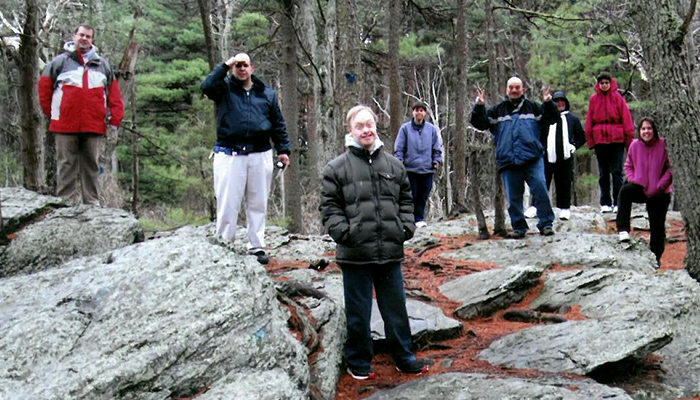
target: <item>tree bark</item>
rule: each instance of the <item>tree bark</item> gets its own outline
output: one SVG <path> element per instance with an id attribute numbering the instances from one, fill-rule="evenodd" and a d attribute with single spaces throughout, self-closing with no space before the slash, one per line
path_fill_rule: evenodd
<path id="1" fill-rule="evenodd" d="M 689 45 L 688 25 L 684 24 L 684 20 L 690 21 L 695 12 L 696 1 L 652 0 L 638 1 L 633 3 L 630 15 L 638 33 L 643 50 L 650 87 L 653 95 L 658 126 L 661 135 L 665 137 L 671 163 L 677 196 L 685 223 L 687 242 L 686 269 L 693 278 L 700 281 L 700 199 L 697 195 L 697 188 L 700 184 L 700 174 L 697 167 L 700 163 L 700 121 L 697 117 L 700 113 L 700 98 L 693 79 L 693 60 L 695 55 L 687 50 L 693 47 Z M 676 9 L 676 4 L 682 6 Z"/>
<path id="2" fill-rule="evenodd" d="M 0 245 L 6 245 L 8 241 L 7 236 L 4 230 L 4 224 L 2 214 L 2 210 L 1 195 L 0 197 Z"/>
<path id="3" fill-rule="evenodd" d="M 391 145 L 395 140 L 396 136 L 401 125 L 400 112 L 401 99 L 400 76 L 400 65 L 399 42 L 401 27 L 401 0 L 390 0 L 389 25 L 389 84 L 390 96 L 389 101 L 390 127 L 390 131 L 387 137 L 390 138 Z M 393 144 L 389 150 L 390 152 L 393 148 Z"/>
<path id="4" fill-rule="evenodd" d="M 297 37 L 294 26 L 295 14 L 295 0 L 281 0 L 283 11 L 281 18 L 281 35 L 283 42 L 283 54 L 284 66 L 281 74 L 283 93 L 283 101 L 282 108 L 292 149 L 288 171 L 289 191 L 285 197 L 286 211 L 291 215 L 291 221 L 288 228 L 291 232 L 300 233 L 303 229 L 302 201 L 303 195 L 301 173 L 301 156 L 298 123 L 299 117 L 297 79 Z"/>
<path id="5" fill-rule="evenodd" d="M 41 191 L 43 187 L 43 170 L 41 160 L 42 151 L 41 146 L 41 118 L 39 114 L 39 107 L 37 87 L 39 74 L 38 59 L 38 40 L 37 35 L 39 27 L 39 9 L 37 0 L 26 0 L 26 19 L 21 36 L 19 55 L 17 61 L 20 77 L 20 107 L 22 134 L 22 159 L 24 175 L 24 185 L 28 190 Z"/>
<path id="6" fill-rule="evenodd" d="M 336 16 L 337 36 L 335 52 L 336 56 L 335 83 L 335 105 L 334 110 L 336 125 L 336 148 L 338 154 L 344 150 L 344 136 L 341 132 L 347 132 L 345 113 L 359 101 L 360 59 L 360 51 L 358 30 L 355 24 L 349 0 L 336 0 Z"/>
<path id="7" fill-rule="evenodd" d="M 214 53 L 214 47 L 212 35 L 211 23 L 209 18 L 210 14 L 209 4 L 208 0 L 197 0 L 201 18 L 202 20 L 203 31 L 205 39 L 205 44 L 209 66 L 211 71 L 213 69 L 216 63 L 216 59 Z"/>
<path id="8" fill-rule="evenodd" d="M 462 94 L 467 93 L 467 77 L 465 69 L 467 65 L 466 18 L 466 0 L 458 0 L 458 9 L 456 29 L 457 56 L 455 61 L 456 67 L 456 92 L 457 94 L 455 102 L 455 129 L 453 137 L 454 143 L 453 163 L 454 167 L 454 183 L 453 188 L 455 188 L 454 199 L 455 205 L 454 209 L 459 212 L 465 210 L 466 200 L 466 144 L 465 136 L 466 132 L 465 125 L 466 96 Z"/>

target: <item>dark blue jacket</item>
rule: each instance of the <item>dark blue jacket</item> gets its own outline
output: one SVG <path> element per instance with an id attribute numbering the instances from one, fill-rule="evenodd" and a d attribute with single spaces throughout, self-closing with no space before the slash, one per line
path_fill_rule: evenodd
<path id="1" fill-rule="evenodd" d="M 225 77 L 229 68 L 224 62 L 213 69 L 201 85 L 201 90 L 205 95 L 216 103 L 217 111 L 217 146 L 226 147 L 245 154 L 252 152 L 263 152 L 271 149 L 270 138 L 274 144 L 277 154 L 290 154 L 290 143 L 286 130 L 286 126 L 274 91 L 268 87 L 254 75 L 252 75 L 253 86 L 249 93 L 243 87 L 241 82 L 233 77 Z"/>
<path id="2" fill-rule="evenodd" d="M 494 140 L 497 165 L 499 170 L 509 167 L 528 164 L 543 156 L 544 148 L 540 139 L 540 123 L 548 125 L 556 121 L 560 114 L 552 100 L 541 105 L 523 97 L 516 104 L 509 100 L 505 100 L 495 106 L 488 109 L 483 105 L 475 104 L 471 117 L 471 123 L 476 129 L 483 130 L 490 129 Z"/>

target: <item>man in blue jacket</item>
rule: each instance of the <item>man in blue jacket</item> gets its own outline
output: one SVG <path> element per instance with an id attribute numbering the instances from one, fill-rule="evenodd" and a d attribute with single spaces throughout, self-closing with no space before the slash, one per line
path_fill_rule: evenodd
<path id="1" fill-rule="evenodd" d="M 471 117 L 471 124 L 476 128 L 482 130 L 490 129 L 494 140 L 497 165 L 503 179 L 509 203 L 508 210 L 513 230 L 509 237 L 517 239 L 524 238 L 528 228 L 523 211 L 523 199 L 524 183 L 527 182 L 533 197 L 539 221 L 537 227 L 542 235 L 549 236 L 554 234 L 552 227 L 554 217 L 545 181 L 543 156 L 544 150 L 540 138 L 540 124 L 547 126 L 559 119 L 559 113 L 552 99 L 549 88 L 543 88 L 544 104 L 540 105 L 525 97 L 521 79 L 512 76 L 508 81 L 506 91 L 507 99 L 486 110 L 484 90 L 479 90 Z"/>
<path id="2" fill-rule="evenodd" d="M 274 145 L 278 161 L 286 166 L 289 162 L 290 146 L 285 124 L 275 93 L 253 74 L 254 68 L 248 55 L 241 52 L 213 69 L 201 85 L 202 92 L 217 104 L 217 140 L 214 149 L 213 169 L 215 194 L 217 199 L 217 234 L 230 241 L 234 240 L 236 231 L 239 208 L 245 193 L 247 204 L 246 216 L 249 242 L 247 246 L 251 254 L 255 255 L 261 264 L 267 264 L 269 259 L 264 250 L 264 232 L 268 198 L 272 179 L 273 163 L 271 140 Z M 229 70 L 233 70 L 232 76 L 226 77 Z"/>
<path id="3" fill-rule="evenodd" d="M 425 207 L 432 188 L 434 172 L 438 169 L 442 161 L 442 140 L 438 128 L 426 120 L 426 105 L 422 102 L 416 102 L 412 108 L 413 119 L 401 126 L 394 144 L 394 156 L 404 164 L 407 171 L 413 199 L 415 224 L 419 228 L 427 225 L 424 221 Z"/>

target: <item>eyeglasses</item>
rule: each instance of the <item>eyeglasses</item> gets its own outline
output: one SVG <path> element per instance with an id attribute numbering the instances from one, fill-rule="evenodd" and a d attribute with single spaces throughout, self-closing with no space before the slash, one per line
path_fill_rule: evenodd
<path id="1" fill-rule="evenodd" d="M 598 83 L 601 85 L 610 85 L 610 81 L 604 80 L 603 80 Z"/>
<path id="2" fill-rule="evenodd" d="M 246 68 L 250 65 L 248 63 L 243 62 L 239 62 L 234 64 L 234 66 L 237 68 Z"/>

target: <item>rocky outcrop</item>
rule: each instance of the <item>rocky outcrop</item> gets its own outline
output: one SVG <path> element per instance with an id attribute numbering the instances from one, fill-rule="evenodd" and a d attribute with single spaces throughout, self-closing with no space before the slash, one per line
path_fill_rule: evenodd
<path id="1" fill-rule="evenodd" d="M 7 246 L 0 249 L 0 277 L 39 271 L 54 267 L 72 259 L 106 252 L 130 245 L 143 239 L 143 232 L 134 216 L 122 210 L 81 205 L 76 207 L 62 208 L 50 212 L 42 219 L 25 227 L 16 234 L 16 238 Z M 49 203 L 51 198 L 36 202 L 36 206 Z M 3 212 L 6 205 L 3 199 Z M 25 210 L 25 214 L 33 214 Z M 39 213 L 36 208 L 34 214 Z"/>
<path id="2" fill-rule="evenodd" d="M 266 398 L 307 398 L 309 375 L 305 350 L 287 329 L 287 316 L 278 303 L 274 284 L 265 271 L 252 257 L 241 257 L 206 238 L 206 229 L 185 228 L 168 237 L 130 246 L 99 255 L 77 259 L 56 268 L 25 276 L 0 279 L 0 350 L 0 398 L 25 399 L 166 399 L 190 396 L 209 386 L 212 392 L 207 398 L 231 398 L 229 393 L 241 394 L 240 398 L 261 398 L 259 390 L 265 389 Z"/>
<path id="3" fill-rule="evenodd" d="M 454 311 L 455 316 L 465 319 L 488 316 L 499 310 L 504 309 L 523 299 L 531 287 L 537 284 L 544 268 L 538 267 L 515 266 L 509 268 L 492 270 L 470 274 L 443 284 L 440 288 L 441 293 L 451 299 L 463 304 Z"/>
<path id="4" fill-rule="evenodd" d="M 0 203 L 2 207 L 2 215 L 4 227 L 4 232 L 0 232 L 6 234 L 17 231 L 21 226 L 34 220 L 44 213 L 56 208 L 65 207 L 68 205 L 61 199 L 56 197 L 41 195 L 35 192 L 30 191 L 20 187 L 8 187 L 0 189 Z"/>
<path id="5" fill-rule="evenodd" d="M 546 399 L 587 400 L 593 399 L 632 400 L 623 390 L 602 385 L 590 380 L 571 380 L 559 378 L 525 379 L 496 377 L 483 374 L 447 373 L 414 380 L 390 390 L 380 391 L 369 397 L 368 400 L 399 400 L 432 399 L 467 400 L 478 399 Z"/>

